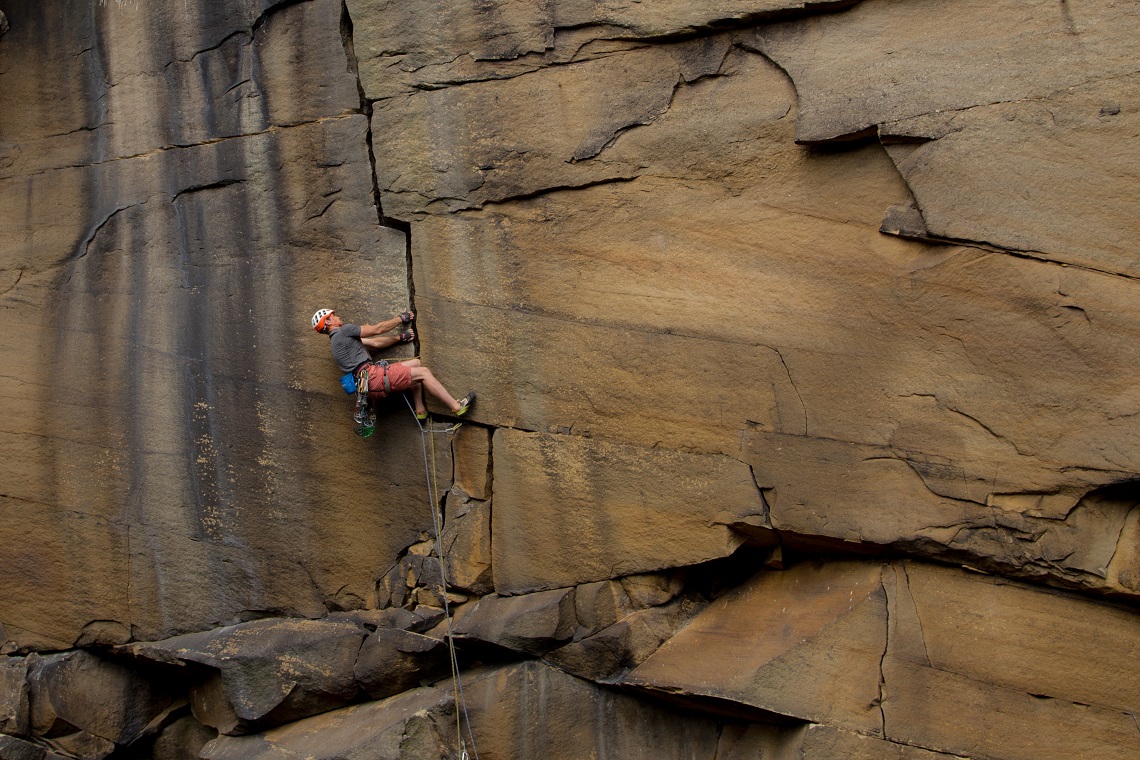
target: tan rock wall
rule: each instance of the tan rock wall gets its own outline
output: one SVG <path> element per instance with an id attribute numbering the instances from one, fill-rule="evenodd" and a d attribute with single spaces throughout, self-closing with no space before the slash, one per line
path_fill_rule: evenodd
<path id="1" fill-rule="evenodd" d="M 1140 749 L 1135 727 L 1137 662 L 1135 613 L 945 568 L 915 564 L 833 563 L 820 567 L 801 565 L 785 572 L 763 573 L 703 612 L 629 675 L 625 682 L 643 687 L 728 698 L 777 712 L 905 744 L 970 757 L 1050 758 L 1081 757 L 1127 758 Z"/>
<path id="2" fill-rule="evenodd" d="M 9 0 L 0 23 L 0 474 L 0 757 L 279 757 L 459 758 L 455 727 L 486 757 L 690 758 L 1133 758 L 1137 753 L 1136 610 L 1140 584 L 1140 313 L 1136 312 L 1138 8 L 1110 0 L 884 0 L 691 2 L 256 0 L 159 4 Z M 413 306 L 420 354 L 453 395 L 480 394 L 460 429 L 438 416 L 420 433 L 400 398 L 382 406 L 378 434 L 363 441 L 350 434 L 350 404 L 308 315 L 326 305 L 350 321 L 372 321 Z M 455 665 L 466 689 L 439 678 Z"/>
<path id="3" fill-rule="evenodd" d="M 388 455 L 353 447 L 315 467 L 325 450 L 348 445 L 347 409 L 321 339 L 306 331 L 307 314 L 322 304 L 338 305 L 346 318 L 373 319 L 407 304 L 405 237 L 378 224 L 369 160 L 368 129 L 342 38 L 340 3 L 312 2 L 282 6 L 194 4 L 168 8 L 119 3 L 86 4 L 75 14 L 37 3 L 9 4 L 14 28 L 4 39 L 0 108 L 4 115 L 0 237 L 7 423 L 0 437 L 6 468 L 0 543 L 10 569 L 0 615 L 16 646 L 67 647 L 93 619 L 116 621 L 119 641 L 213 627 L 262 609 L 316 617 L 335 605 L 369 598 L 373 572 L 428 525 L 417 486 L 388 488 L 394 474 L 416 466 L 399 434 L 381 439 Z"/>

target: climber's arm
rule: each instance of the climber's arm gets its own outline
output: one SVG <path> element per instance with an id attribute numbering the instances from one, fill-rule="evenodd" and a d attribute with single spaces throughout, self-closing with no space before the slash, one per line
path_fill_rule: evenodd
<path id="1" fill-rule="evenodd" d="M 400 342 L 399 338 L 394 335 L 378 335 L 378 336 L 366 338 L 361 337 L 361 342 L 368 348 L 372 350 L 377 350 L 387 348 Z"/>
<path id="2" fill-rule="evenodd" d="M 372 344 L 365 338 L 374 338 L 383 334 L 391 331 L 401 324 L 401 319 L 397 316 L 374 324 L 360 326 L 360 336 L 365 345 L 371 346 Z"/>

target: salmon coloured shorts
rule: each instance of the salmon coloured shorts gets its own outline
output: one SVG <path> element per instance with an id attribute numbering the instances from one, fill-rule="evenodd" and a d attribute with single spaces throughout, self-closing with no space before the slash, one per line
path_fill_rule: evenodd
<path id="1" fill-rule="evenodd" d="M 369 380 L 368 387 L 370 398 L 384 398 L 390 392 L 398 392 L 406 390 L 411 387 L 412 381 L 410 370 L 407 366 L 399 363 L 393 363 L 386 367 L 376 364 L 368 365 Z M 386 391 L 384 381 L 386 369 L 389 391 Z"/>

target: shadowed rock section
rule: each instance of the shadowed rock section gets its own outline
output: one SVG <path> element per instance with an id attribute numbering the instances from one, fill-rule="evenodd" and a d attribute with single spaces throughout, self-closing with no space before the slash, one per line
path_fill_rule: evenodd
<path id="1" fill-rule="evenodd" d="M 0 169 L 2 269 L 12 275 L 3 296 L 5 389 L 11 412 L 0 435 L 9 473 L 0 496 L 7 588 L 0 610 L 9 646 L 63 648 L 78 642 L 89 621 L 107 621 L 97 643 L 156 638 L 273 613 L 312 617 L 368 599 L 374 567 L 399 551 L 427 525 L 417 490 L 388 489 L 392 473 L 416 464 L 395 441 L 390 472 L 375 470 L 365 452 L 349 450 L 331 470 L 312 470 L 317 453 L 346 432 L 327 411 L 338 404 L 320 341 L 301 331 L 310 303 L 352 303 L 344 313 L 394 310 L 407 304 L 405 236 L 377 223 L 364 116 L 341 36 L 341 4 L 311 1 L 273 6 L 190 5 L 160 10 L 123 3 L 90 4 L 73 14 L 33 3 L 8 5 L 15 29 L 3 39 L 4 156 Z M 385 495 L 388 516 L 358 501 L 339 507 L 349 482 Z M 348 540 L 363 530 L 373 537 L 367 545 Z M 405 507 L 407 520 L 389 521 Z"/>
<path id="2" fill-rule="evenodd" d="M 983 760 L 1140 756 L 1136 606 L 1140 597 L 1140 314 L 1136 311 L 1138 10 L 1133 3 L 928 0 L 660 2 L 474 0 L 233 0 L 163 4 L 9 0 L 0 21 L 0 170 L 0 694 L 0 759 L 60 760 L 311 758 L 629 758 Z M 413 308 L 422 359 L 452 392 L 480 394 L 462 427 L 438 415 L 421 432 L 400 398 L 380 406 L 377 436 L 351 435 L 351 403 L 307 317 L 320 306 L 362 323 Z"/>

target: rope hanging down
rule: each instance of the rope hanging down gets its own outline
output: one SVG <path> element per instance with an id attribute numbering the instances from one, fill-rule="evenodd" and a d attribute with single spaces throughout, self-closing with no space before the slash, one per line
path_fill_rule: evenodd
<path id="1" fill-rule="evenodd" d="M 433 430 L 425 427 L 415 415 L 415 411 L 406 393 L 402 394 L 421 433 L 421 446 L 423 451 L 429 503 L 435 534 L 435 552 L 439 563 L 441 590 L 447 628 L 447 637 L 456 711 L 456 722 L 457 740 L 460 750 L 460 760 L 469 760 L 466 742 L 464 741 L 461 720 L 467 723 L 467 733 L 475 760 L 479 760 L 467 710 L 453 637 L 452 621 L 447 594 L 448 587 L 438 510 L 438 477 L 436 471 L 435 438 L 431 436 L 430 469 L 428 446 L 429 434 L 449 434 L 460 428 L 461 422 L 443 430 Z"/>

